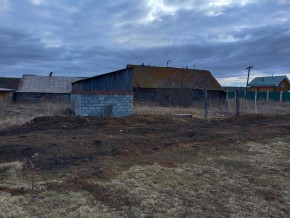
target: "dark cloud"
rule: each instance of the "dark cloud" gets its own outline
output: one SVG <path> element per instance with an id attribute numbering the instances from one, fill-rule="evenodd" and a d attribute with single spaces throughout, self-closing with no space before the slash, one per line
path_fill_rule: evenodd
<path id="1" fill-rule="evenodd" d="M 230 1 L 201 1 L 189 0 L 181 2 L 176 0 L 142 0 L 138 1 L 130 0 L 109 1 L 105 0 L 96 1 L 92 0 L 72 2 L 68 0 L 55 1 L 41 0 L 11 0 L 5 2 L 5 7 L 0 5 L 0 76 L 20 76 L 24 73 L 46 74 L 52 71 L 57 75 L 82 76 L 91 76 L 123 68 L 129 63 L 166 66 L 167 60 L 172 60 L 171 66 L 209 69 L 224 84 L 238 84 L 246 75 L 245 67 L 249 65 L 255 65 L 253 74 L 290 74 L 290 31 L 282 33 L 271 38 L 243 47 L 242 46 L 258 40 L 290 27 L 290 2 L 281 0 L 277 1 Z M 228 50 L 232 52 L 222 52 Z"/>

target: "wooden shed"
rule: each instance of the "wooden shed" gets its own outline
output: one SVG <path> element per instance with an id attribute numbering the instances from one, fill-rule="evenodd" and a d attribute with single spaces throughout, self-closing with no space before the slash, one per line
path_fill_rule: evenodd
<path id="1" fill-rule="evenodd" d="M 76 115 L 85 116 L 114 117 L 128 116 L 133 113 L 133 89 L 132 85 L 133 77 L 131 68 L 128 68 L 120 70 L 77 81 L 72 83 L 71 102 L 71 107 Z"/>
<path id="2" fill-rule="evenodd" d="M 24 75 L 21 79 L 17 90 L 15 93 L 15 101 L 30 101 L 34 102 L 41 101 L 70 101 L 70 93 L 72 89 L 72 83 L 83 78 L 79 77 L 55 76 L 49 75 L 51 76 L 28 75 Z"/>
<path id="3" fill-rule="evenodd" d="M 16 90 L 12 89 L 0 88 L 0 102 L 2 103 L 9 102 L 7 103 L 13 102 L 13 95 L 15 91 Z"/>

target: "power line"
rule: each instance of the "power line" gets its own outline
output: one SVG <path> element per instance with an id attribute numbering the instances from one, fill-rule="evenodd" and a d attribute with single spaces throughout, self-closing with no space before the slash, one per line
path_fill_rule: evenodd
<path id="1" fill-rule="evenodd" d="M 223 51 L 212 55 L 197 59 L 194 60 L 203 60 L 211 57 L 212 57 L 220 55 L 226 53 L 231 52 L 238 49 L 252 45 L 256 43 L 273 37 L 277 35 L 281 34 L 290 30 L 290 28 L 288 28 L 283 30 L 270 35 L 259 39 L 255 41 L 250 42 L 234 48 Z M 185 60 L 187 61 L 172 62 L 175 63 L 182 63 L 194 61 L 192 60 Z"/>

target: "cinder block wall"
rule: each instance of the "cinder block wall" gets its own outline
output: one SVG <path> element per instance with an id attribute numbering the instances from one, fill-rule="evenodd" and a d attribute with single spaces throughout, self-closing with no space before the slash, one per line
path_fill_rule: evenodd
<path id="1" fill-rule="evenodd" d="M 113 94 L 71 94 L 71 107 L 75 114 L 81 116 L 93 116 L 104 117 L 104 111 L 106 107 L 111 106 L 112 110 L 111 117 L 117 117 L 128 116 L 133 114 L 133 95 L 127 95 L 121 94 L 123 95 Z"/>

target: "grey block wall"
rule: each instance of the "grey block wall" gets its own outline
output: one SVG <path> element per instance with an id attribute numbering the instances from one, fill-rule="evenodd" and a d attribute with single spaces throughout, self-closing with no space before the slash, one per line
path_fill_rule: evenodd
<path id="1" fill-rule="evenodd" d="M 104 117 L 104 108 L 108 107 L 108 106 L 112 108 L 112 112 L 111 117 L 117 117 L 128 116 L 133 114 L 133 95 L 121 95 L 113 94 L 109 95 L 93 94 L 71 94 L 71 108 L 75 113 L 76 115 L 83 116 L 93 116 Z"/>

